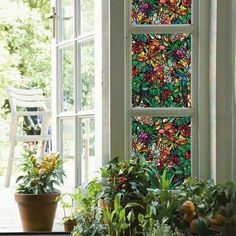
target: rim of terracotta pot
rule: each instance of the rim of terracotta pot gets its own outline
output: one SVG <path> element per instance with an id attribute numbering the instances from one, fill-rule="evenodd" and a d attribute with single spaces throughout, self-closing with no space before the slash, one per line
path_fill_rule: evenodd
<path id="1" fill-rule="evenodd" d="M 34 202 L 40 199 L 41 202 L 55 202 L 59 201 L 59 197 L 61 194 L 60 192 L 56 192 L 54 193 L 36 194 L 17 193 L 15 193 L 15 198 L 16 202 L 23 203 L 27 203 Z"/>

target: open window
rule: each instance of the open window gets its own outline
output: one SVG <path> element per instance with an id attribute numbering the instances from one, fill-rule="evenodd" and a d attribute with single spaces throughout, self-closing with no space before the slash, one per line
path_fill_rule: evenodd
<path id="1" fill-rule="evenodd" d="M 95 124 L 98 119 L 99 109 L 100 89 L 98 86 L 101 78 L 99 74 L 94 71 L 99 71 L 96 59 L 98 56 L 95 47 L 98 43 L 99 35 L 99 30 L 95 30 L 96 20 L 100 21 L 98 17 L 99 14 L 94 12 L 99 10 L 94 6 L 99 3 L 93 0 L 82 0 L 78 1 L 68 0 L 60 0 L 56 2 L 56 34 L 55 45 L 56 49 L 54 69 L 55 76 L 53 87 L 54 98 L 55 122 L 54 136 L 56 141 L 55 145 L 55 149 L 59 151 L 65 161 L 65 167 L 68 181 L 68 185 L 76 186 L 88 182 L 99 168 L 102 156 L 98 155 L 99 144 L 95 145 L 99 140 L 97 136 L 95 140 L 95 133 L 100 133 L 96 129 L 100 126 Z M 71 167 L 75 168 L 72 171 Z"/>

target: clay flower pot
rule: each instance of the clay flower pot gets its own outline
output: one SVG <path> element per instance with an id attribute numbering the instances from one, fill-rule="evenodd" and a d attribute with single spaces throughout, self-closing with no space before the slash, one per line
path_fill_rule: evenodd
<path id="1" fill-rule="evenodd" d="M 77 224 L 77 220 L 75 219 L 69 219 L 65 221 L 64 222 L 64 231 L 67 232 L 71 232 Z"/>
<path id="2" fill-rule="evenodd" d="M 56 211 L 57 205 L 60 195 L 60 193 L 42 194 L 29 194 L 15 193 L 15 199 L 18 204 L 19 212 L 20 212 L 21 220 L 24 232 L 47 231 L 51 231 L 52 229 Z"/>

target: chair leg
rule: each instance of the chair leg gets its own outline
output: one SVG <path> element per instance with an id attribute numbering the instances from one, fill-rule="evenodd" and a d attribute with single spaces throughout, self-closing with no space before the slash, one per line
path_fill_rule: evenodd
<path id="1" fill-rule="evenodd" d="M 7 171 L 5 183 L 5 187 L 9 187 L 10 183 L 11 174 L 12 170 L 13 161 L 14 157 L 15 143 L 14 139 L 13 141 L 12 139 L 10 146 L 9 158 L 8 162 Z"/>

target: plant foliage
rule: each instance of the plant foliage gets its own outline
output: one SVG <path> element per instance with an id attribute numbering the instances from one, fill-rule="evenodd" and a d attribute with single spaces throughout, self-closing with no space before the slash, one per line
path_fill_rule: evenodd
<path id="1" fill-rule="evenodd" d="M 26 151 L 23 155 L 24 157 L 24 161 L 21 165 L 21 169 L 23 174 L 17 178 L 16 182 L 20 182 L 17 190 L 18 193 L 31 194 L 41 194 L 58 192 L 54 185 L 60 186 L 60 184 L 63 184 L 63 178 L 65 175 L 63 168 L 63 161 L 59 157 L 59 153 L 53 153 L 43 156 L 41 160 L 37 160 L 34 153 Z"/>

